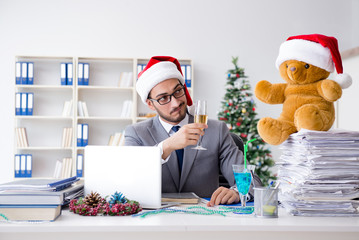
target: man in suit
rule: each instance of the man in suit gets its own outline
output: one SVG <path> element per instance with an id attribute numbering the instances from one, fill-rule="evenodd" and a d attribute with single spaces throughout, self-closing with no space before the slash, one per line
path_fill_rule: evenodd
<path id="1" fill-rule="evenodd" d="M 208 206 L 235 203 L 239 202 L 239 195 L 236 189 L 232 168 L 232 164 L 243 164 L 243 154 L 235 144 L 225 123 L 215 120 L 208 120 L 208 124 L 194 123 L 194 116 L 188 113 L 187 107 L 193 104 L 185 84 L 180 65 L 177 59 L 170 57 L 157 56 L 152 58 L 143 71 L 139 73 L 136 88 L 143 102 L 151 109 L 157 112 L 157 116 L 127 127 L 125 131 L 125 146 L 160 146 L 162 154 L 162 192 L 193 192 L 202 197 L 211 197 Z M 219 187 L 219 168 L 232 188 Z M 208 150 L 198 150 L 192 149 L 197 143 L 202 135 L 202 145 Z M 206 129 L 204 133 L 201 129 Z"/>

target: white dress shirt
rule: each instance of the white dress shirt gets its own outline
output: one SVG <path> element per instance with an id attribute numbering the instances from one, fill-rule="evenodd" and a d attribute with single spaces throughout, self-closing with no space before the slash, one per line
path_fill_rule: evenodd
<path id="1" fill-rule="evenodd" d="M 162 120 L 160 116 L 159 119 L 159 120 L 161 124 L 169 135 L 171 136 L 175 133 L 172 129 L 173 126 L 179 126 L 181 127 L 187 124 L 188 124 L 188 115 L 187 113 L 185 117 L 179 124 L 175 125 L 172 125 Z M 163 141 L 158 144 L 158 148 L 159 146 L 161 150 L 161 156 L 163 153 Z M 168 160 L 170 156 L 170 155 L 165 159 L 161 159 L 162 164 L 166 163 Z"/>

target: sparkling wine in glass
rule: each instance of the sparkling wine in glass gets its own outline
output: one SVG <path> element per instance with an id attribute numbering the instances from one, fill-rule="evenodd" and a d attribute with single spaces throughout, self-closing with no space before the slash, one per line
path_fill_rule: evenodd
<path id="1" fill-rule="evenodd" d="M 200 123 L 207 124 L 208 117 L 207 112 L 207 102 L 204 100 L 198 100 L 196 103 L 195 107 L 194 122 L 196 123 Z M 197 141 L 197 146 L 192 149 L 203 150 L 207 150 L 207 149 L 201 146 L 202 140 L 202 136 L 200 136 L 198 143 Z M 202 129 L 201 129 L 202 131 L 204 130 Z"/>

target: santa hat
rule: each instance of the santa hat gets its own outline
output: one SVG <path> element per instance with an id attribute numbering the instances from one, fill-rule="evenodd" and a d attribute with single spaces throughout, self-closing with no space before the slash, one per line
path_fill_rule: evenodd
<path id="1" fill-rule="evenodd" d="M 289 37 L 286 42 L 282 43 L 280 47 L 279 54 L 276 61 L 276 66 L 279 70 L 279 66 L 285 61 L 290 60 L 296 60 L 305 62 L 315 66 L 326 70 L 332 73 L 336 69 L 337 75 L 334 79 L 343 89 L 347 88 L 351 85 L 352 81 L 351 76 L 343 72 L 342 60 L 340 55 L 338 46 L 338 42 L 336 38 L 318 34 L 312 34 L 310 35 L 301 35 Z"/>
<path id="2" fill-rule="evenodd" d="M 184 86 L 188 106 L 192 106 L 192 100 L 190 96 L 183 77 L 180 64 L 177 59 L 172 57 L 166 56 L 153 56 L 149 61 L 145 68 L 138 74 L 138 79 L 136 85 L 136 89 L 138 93 L 141 98 L 142 102 L 146 104 L 146 100 L 150 91 L 152 90 L 152 88 L 161 82 L 173 78 L 178 79 Z"/>

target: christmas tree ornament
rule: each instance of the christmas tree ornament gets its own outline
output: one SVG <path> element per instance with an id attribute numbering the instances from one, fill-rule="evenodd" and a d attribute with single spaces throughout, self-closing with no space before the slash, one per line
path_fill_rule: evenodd
<path id="1" fill-rule="evenodd" d="M 246 109 L 244 108 L 242 108 L 242 113 L 246 113 Z"/>

